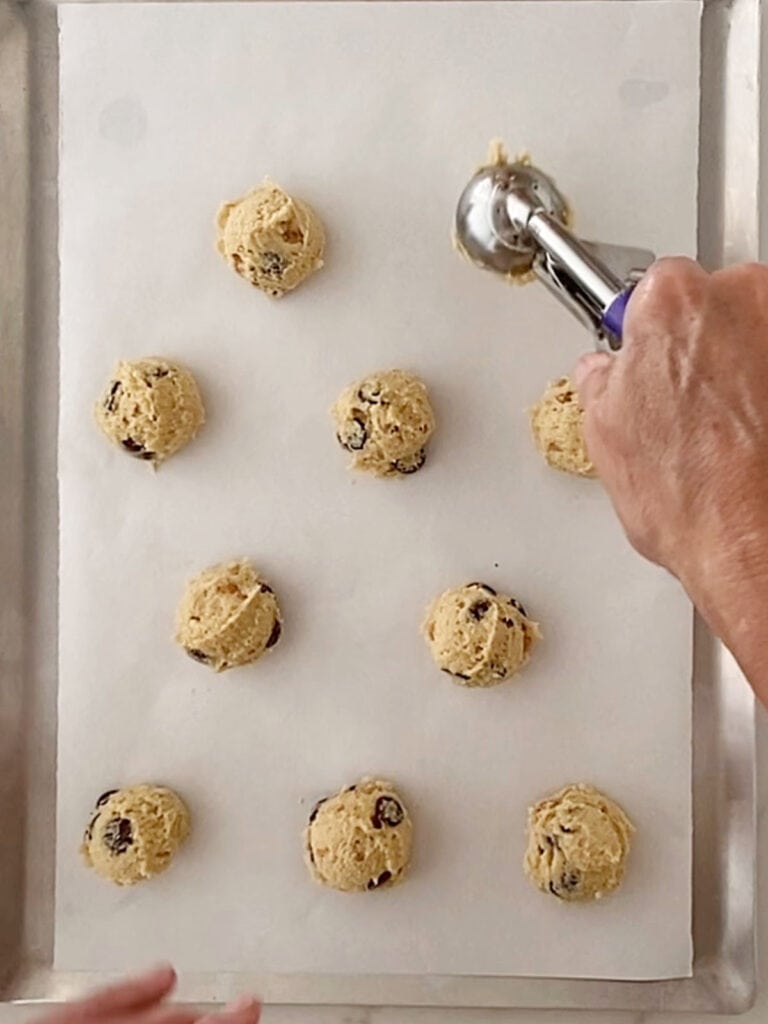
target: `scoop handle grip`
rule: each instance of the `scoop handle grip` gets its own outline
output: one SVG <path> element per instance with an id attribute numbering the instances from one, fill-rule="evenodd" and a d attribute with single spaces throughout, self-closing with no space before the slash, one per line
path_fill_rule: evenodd
<path id="1" fill-rule="evenodd" d="M 615 340 L 615 344 L 609 344 L 612 349 L 621 347 L 624 320 L 627 306 L 635 286 L 634 284 L 617 295 L 604 312 L 602 322 L 603 329 Z"/>

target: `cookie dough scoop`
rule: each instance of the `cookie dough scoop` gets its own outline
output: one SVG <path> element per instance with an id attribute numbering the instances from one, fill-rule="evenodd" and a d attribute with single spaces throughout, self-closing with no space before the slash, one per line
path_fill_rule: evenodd
<path id="1" fill-rule="evenodd" d="M 624 313 L 634 286 L 654 259 L 653 253 L 643 250 L 583 241 L 570 230 L 569 204 L 551 177 L 525 159 L 509 162 L 501 146 L 496 146 L 498 157 L 475 173 L 461 194 L 455 216 L 455 237 L 457 248 L 474 264 L 508 278 L 524 278 L 530 272 L 541 281 L 571 313 L 595 334 L 598 348 L 617 351 L 621 346 Z"/>

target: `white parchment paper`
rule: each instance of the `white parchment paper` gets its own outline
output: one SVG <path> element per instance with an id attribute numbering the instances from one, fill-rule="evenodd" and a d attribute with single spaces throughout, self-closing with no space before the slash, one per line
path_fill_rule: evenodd
<path id="1" fill-rule="evenodd" d="M 531 448 L 525 412 L 548 380 L 569 369 L 591 340 L 538 284 L 515 290 L 459 261 L 448 236 L 457 195 L 495 134 L 532 153 L 569 194 L 583 235 L 674 252 L 694 252 L 698 101 L 698 3 L 321 3 L 69 4 L 61 7 L 61 645 L 56 950 L 59 969 L 118 969 L 168 956 L 182 969 L 278 972 L 521 974 L 644 979 L 686 975 L 690 968 L 690 609 L 676 583 L 629 551 L 599 485 L 549 471 Z M 555 787 L 585 779 L 621 801 L 639 829 L 625 887 L 600 905 L 566 906 L 535 891 L 521 874 L 526 805 Z M 417 837 L 412 877 L 398 889 L 357 898 L 316 888 L 305 875 L 299 836 L 313 801 L 368 772 L 395 778 L 412 809 Z M 418 633 L 424 607 L 443 587 L 478 578 L 518 595 L 541 622 L 545 638 L 524 676 L 488 692 L 464 691 L 437 672 Z M 234 276 L 213 250 L 213 220 L 219 202 L 244 193 L 267 173 L 315 205 L 328 227 L 327 267 L 299 292 L 273 303 Z M 277 588 L 287 624 L 279 648 L 261 663 L 217 677 L 188 659 L 170 642 L 174 609 L 187 576 L 219 559 L 251 556 Z M 156 473 L 109 446 L 92 424 L 91 407 L 117 358 L 160 353 L 185 362 L 199 378 L 210 419 L 199 439 Z M 433 395 L 440 425 L 423 472 L 405 480 L 379 481 L 349 474 L 326 411 L 348 379 L 397 364 L 422 373 Z M 167 875 L 131 890 L 114 889 L 84 869 L 76 850 L 93 801 L 106 788 L 140 781 L 167 783 L 182 792 L 194 814 L 194 837 Z"/>

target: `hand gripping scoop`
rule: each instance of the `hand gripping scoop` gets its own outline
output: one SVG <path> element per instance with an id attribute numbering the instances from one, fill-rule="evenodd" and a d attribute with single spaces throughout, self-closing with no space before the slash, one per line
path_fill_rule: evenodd
<path id="1" fill-rule="evenodd" d="M 482 168 L 473 176 L 460 197 L 456 213 L 455 236 L 458 248 L 472 263 L 507 277 L 524 277 L 532 272 L 586 326 L 595 333 L 598 348 L 614 351 L 621 347 L 623 317 L 632 289 L 654 258 L 654 254 L 645 250 L 583 241 L 571 232 L 569 205 L 551 178 L 529 162 L 501 162 Z"/>

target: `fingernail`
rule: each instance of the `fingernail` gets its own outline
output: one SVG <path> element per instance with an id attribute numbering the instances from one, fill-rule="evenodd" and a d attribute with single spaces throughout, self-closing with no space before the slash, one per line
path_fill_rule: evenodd
<path id="1" fill-rule="evenodd" d="M 171 975 L 176 976 L 175 968 L 168 962 L 160 962 L 149 966 L 140 972 L 142 976 L 152 976 Z"/>
<path id="2" fill-rule="evenodd" d="M 247 1011 L 254 1011 L 258 1009 L 259 1005 L 258 1000 L 251 996 L 247 995 L 241 995 L 226 1005 L 225 1011 L 231 1013 L 243 1013 Z"/>
<path id="3" fill-rule="evenodd" d="M 152 965 L 149 969 L 149 973 L 172 973 L 175 975 L 175 970 L 172 964 L 167 961 L 162 961 Z"/>

